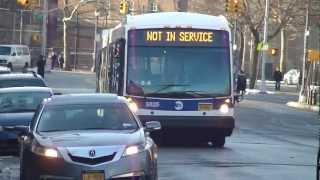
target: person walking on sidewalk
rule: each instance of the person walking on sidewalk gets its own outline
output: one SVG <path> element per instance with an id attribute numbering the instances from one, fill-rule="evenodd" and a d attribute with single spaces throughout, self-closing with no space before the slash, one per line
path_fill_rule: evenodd
<path id="1" fill-rule="evenodd" d="M 58 59 L 60 70 L 63 70 L 64 60 L 63 55 L 64 54 L 60 53 Z"/>
<path id="2" fill-rule="evenodd" d="M 55 66 L 57 60 L 57 56 L 55 52 L 53 51 L 52 50 L 51 61 L 51 70 L 53 70 Z"/>
<path id="3" fill-rule="evenodd" d="M 240 70 L 239 74 L 237 76 L 237 93 L 241 94 L 242 97 L 245 93 L 246 87 L 246 76 L 243 70 Z"/>
<path id="4" fill-rule="evenodd" d="M 43 77 L 41 78 L 44 78 L 45 68 L 46 61 L 44 59 L 43 55 L 40 55 L 37 63 L 37 73 L 41 76 Z"/>
<path id="5" fill-rule="evenodd" d="M 280 91 L 281 82 L 283 77 L 281 72 L 278 67 L 277 69 L 276 67 L 276 70 L 273 75 L 273 76 L 275 83 L 275 91 Z"/>

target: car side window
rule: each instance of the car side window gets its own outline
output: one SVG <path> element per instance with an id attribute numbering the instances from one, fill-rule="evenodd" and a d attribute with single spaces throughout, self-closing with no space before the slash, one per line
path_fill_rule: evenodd
<path id="1" fill-rule="evenodd" d="M 17 54 L 19 56 L 21 56 L 23 52 L 22 53 L 22 48 L 18 48 L 20 47 L 16 48 Z"/>
<path id="2" fill-rule="evenodd" d="M 23 47 L 23 49 L 22 47 L 23 55 L 29 55 L 29 49 L 27 47 Z"/>

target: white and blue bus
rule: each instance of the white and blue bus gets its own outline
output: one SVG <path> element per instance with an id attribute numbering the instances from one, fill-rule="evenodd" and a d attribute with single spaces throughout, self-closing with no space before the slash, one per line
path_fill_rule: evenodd
<path id="1" fill-rule="evenodd" d="M 225 145 L 225 137 L 231 135 L 235 125 L 233 110 L 234 105 L 233 88 L 233 78 L 230 30 L 226 18 L 222 16 L 212 16 L 192 13 L 174 12 L 127 16 L 126 21 L 112 29 L 107 30 L 103 32 L 103 44 L 97 64 L 97 92 L 103 92 L 114 93 L 127 97 L 137 104 L 137 114 L 142 122 L 151 121 L 160 121 L 164 132 L 180 132 L 169 138 L 180 136 L 184 138 L 211 141 L 214 145 L 219 147 Z"/>

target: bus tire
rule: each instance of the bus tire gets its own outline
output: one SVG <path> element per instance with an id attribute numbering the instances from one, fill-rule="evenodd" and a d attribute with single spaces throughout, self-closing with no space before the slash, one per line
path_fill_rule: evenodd
<path id="1" fill-rule="evenodd" d="M 225 143 L 225 137 L 216 137 L 215 139 L 214 137 L 212 144 L 213 142 L 213 147 L 216 148 L 220 148 L 224 147 Z"/>

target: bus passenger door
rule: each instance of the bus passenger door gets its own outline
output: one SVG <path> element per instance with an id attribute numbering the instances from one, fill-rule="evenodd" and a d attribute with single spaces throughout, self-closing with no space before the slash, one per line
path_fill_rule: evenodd
<path id="1" fill-rule="evenodd" d="M 111 55 L 108 67 L 109 87 L 109 89 L 110 93 L 114 93 L 120 95 L 124 94 L 123 93 L 124 77 L 124 54 L 125 50 L 124 45 L 125 47 L 125 41 L 122 39 L 111 44 L 109 51 Z"/>

